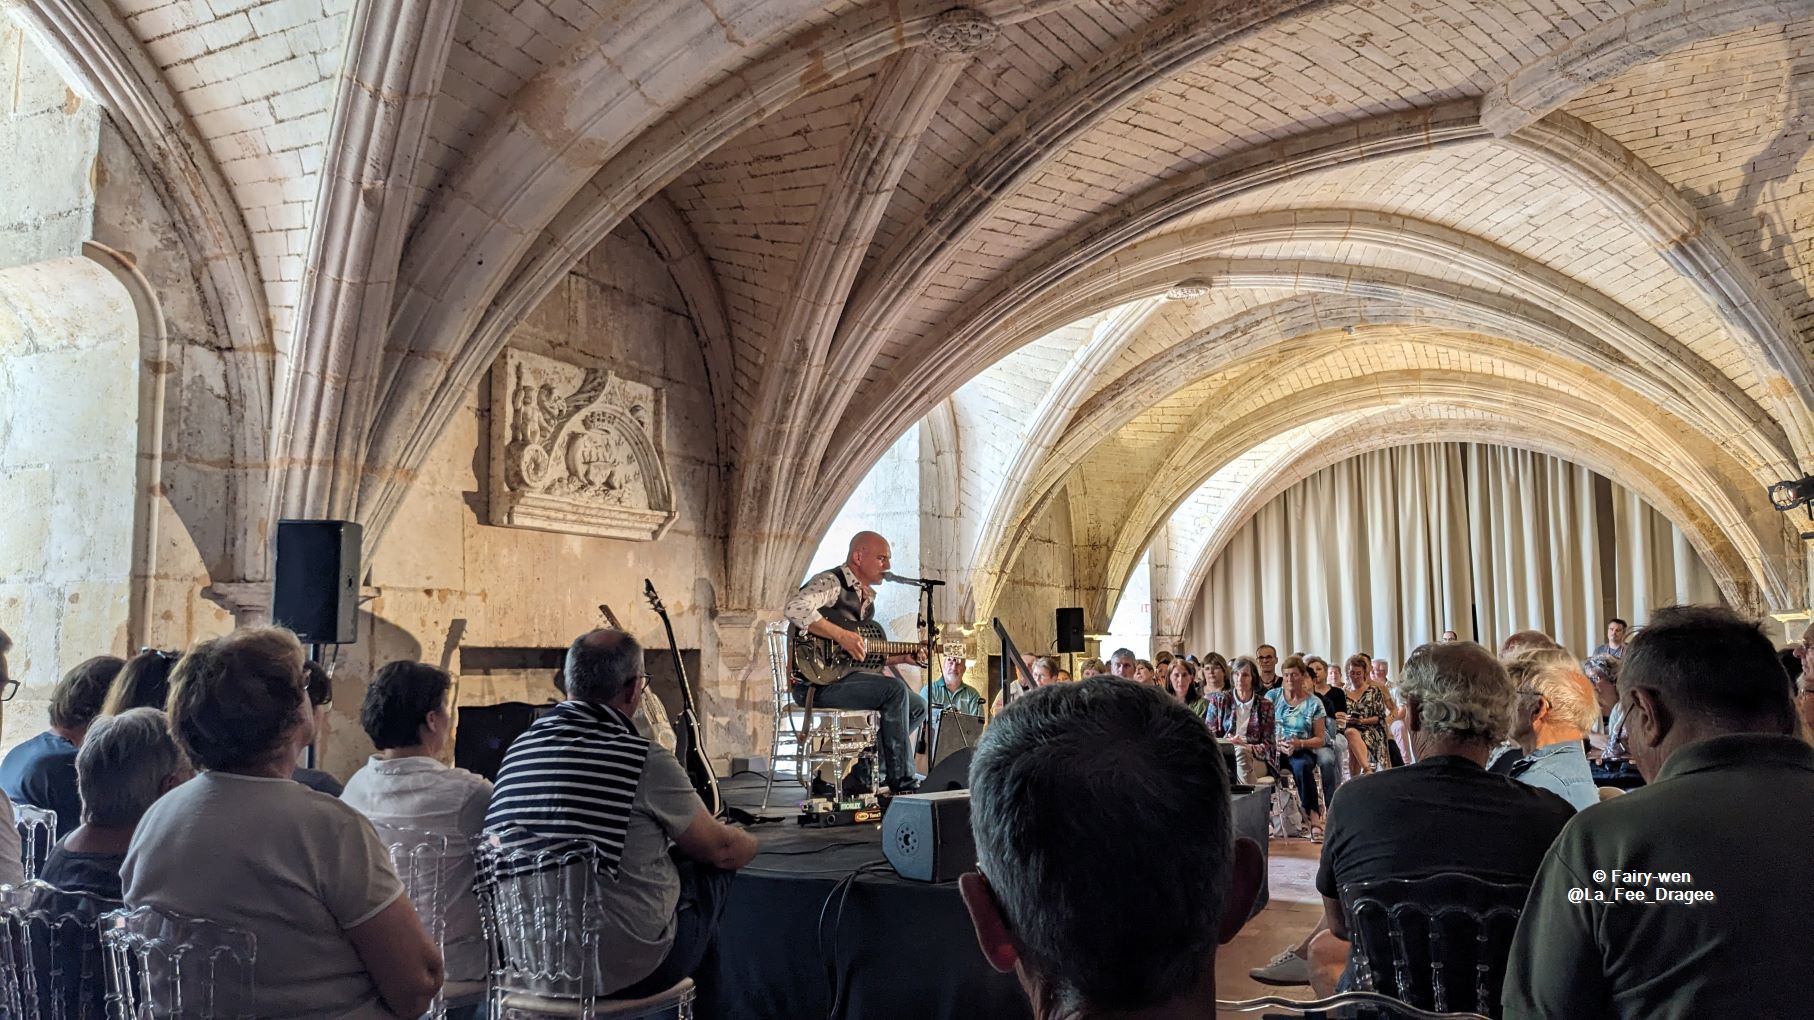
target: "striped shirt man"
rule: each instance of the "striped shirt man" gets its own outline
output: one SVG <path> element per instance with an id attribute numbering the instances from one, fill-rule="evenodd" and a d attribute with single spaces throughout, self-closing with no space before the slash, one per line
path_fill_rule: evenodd
<path id="1" fill-rule="evenodd" d="M 614 876 L 624 851 L 631 811 L 650 751 L 650 742 L 639 736 L 629 718 L 611 706 L 574 700 L 557 704 L 514 740 L 501 765 L 486 818 L 486 831 L 504 831 L 507 850 L 541 840 L 551 844 L 585 841 L 596 845 L 603 868 Z"/>

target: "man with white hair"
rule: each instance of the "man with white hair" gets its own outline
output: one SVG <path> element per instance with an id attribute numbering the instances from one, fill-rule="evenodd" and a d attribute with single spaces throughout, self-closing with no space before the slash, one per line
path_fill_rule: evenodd
<path id="1" fill-rule="evenodd" d="M 1597 718 L 1596 700 L 1589 681 L 1574 660 L 1565 654 L 1538 654 L 1522 656 L 1505 664 L 1519 696 L 1512 720 L 1511 739 L 1519 745 L 1523 755 L 1509 769 L 1511 778 L 1556 793 L 1580 811 L 1599 802 L 1599 797 L 1583 743 Z"/>
<path id="2" fill-rule="evenodd" d="M 165 712 L 143 706 L 95 721 L 76 757 L 77 780 L 82 804 L 81 825 L 69 833 L 50 851 L 37 878 L 61 890 L 116 899 L 122 899 L 120 871 L 140 819 L 158 798 L 194 776 L 194 770 L 172 737 Z"/>
<path id="3" fill-rule="evenodd" d="M 1313 938 L 1308 946 L 1310 983 L 1321 996 L 1346 986 L 1349 944 L 1340 891 L 1353 883 L 1459 872 L 1495 882 L 1526 883 L 1535 875 L 1551 843 L 1575 812 L 1569 804 L 1550 792 L 1488 773 L 1484 767 L 1488 753 L 1505 735 L 1517 695 L 1504 667 L 1489 651 L 1472 641 L 1421 645 L 1404 664 L 1401 682 L 1408 728 L 1423 752 L 1415 765 L 1353 777 L 1332 804 L 1316 884 L 1323 897 L 1326 932 Z"/>
<path id="4" fill-rule="evenodd" d="M 1134 652 L 1130 649 L 1123 647 L 1117 649 L 1111 654 L 1108 665 L 1110 674 L 1120 679 L 1137 680 L 1138 659 Z"/>

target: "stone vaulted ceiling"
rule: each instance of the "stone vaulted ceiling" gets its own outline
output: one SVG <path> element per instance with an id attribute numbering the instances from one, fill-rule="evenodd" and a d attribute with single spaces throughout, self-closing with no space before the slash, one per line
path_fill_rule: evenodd
<path id="1" fill-rule="evenodd" d="M 115 119 L 183 227 L 221 344 L 236 351 L 234 456 L 261 478 L 234 501 L 248 537 L 279 515 L 353 517 L 378 542 L 429 448 L 521 318 L 608 232 L 631 219 L 668 261 L 703 344 L 731 492 L 725 608 L 772 608 L 845 498 L 892 441 L 969 384 L 995 386 L 991 411 L 959 417 L 973 568 L 962 593 L 982 618 L 1044 509 L 1089 492 L 1071 527 L 1097 622 L 1162 528 L 1185 553 L 1175 603 L 1233 528 L 1269 495 L 1339 456 L 1404 441 L 1507 441 L 1580 460 L 1642 493 L 1686 531 L 1734 601 L 1785 606 L 1806 602 L 1803 555 L 1762 491 L 1814 455 L 1807 326 L 1814 309 L 1811 216 L 1814 0 L 939 0 L 119 0 L 3 0 Z"/>

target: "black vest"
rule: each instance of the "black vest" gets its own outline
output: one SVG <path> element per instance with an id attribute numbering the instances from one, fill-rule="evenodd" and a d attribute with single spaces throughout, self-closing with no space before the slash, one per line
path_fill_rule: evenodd
<path id="1" fill-rule="evenodd" d="M 850 630 L 858 623 L 873 620 L 875 608 L 873 599 L 864 607 L 860 589 L 854 580 L 849 580 L 843 567 L 835 567 L 820 573 L 832 575 L 840 585 L 839 597 L 836 601 L 820 610 L 822 617 L 839 626 Z"/>

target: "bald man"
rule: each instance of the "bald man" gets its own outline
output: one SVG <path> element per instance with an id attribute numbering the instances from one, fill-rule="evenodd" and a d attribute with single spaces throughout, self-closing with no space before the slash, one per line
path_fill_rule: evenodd
<path id="1" fill-rule="evenodd" d="M 793 627 L 832 642 L 860 661 L 866 657 L 867 647 L 857 627 L 874 621 L 875 588 L 891 565 L 891 549 L 885 537 L 866 530 L 852 537 L 844 564 L 815 573 L 788 603 L 783 613 Z M 919 787 L 909 740 L 927 715 L 926 702 L 898 676 L 859 670 L 817 690 L 813 701 L 818 707 L 879 711 L 881 719 L 878 743 L 885 783 L 894 795 L 913 792 Z M 803 705 L 809 685 L 796 675 L 792 690 L 795 702 Z M 822 779 L 813 778 L 813 793 L 822 796 L 832 793 Z M 913 661 L 910 655 L 890 657 L 889 664 Z"/>

